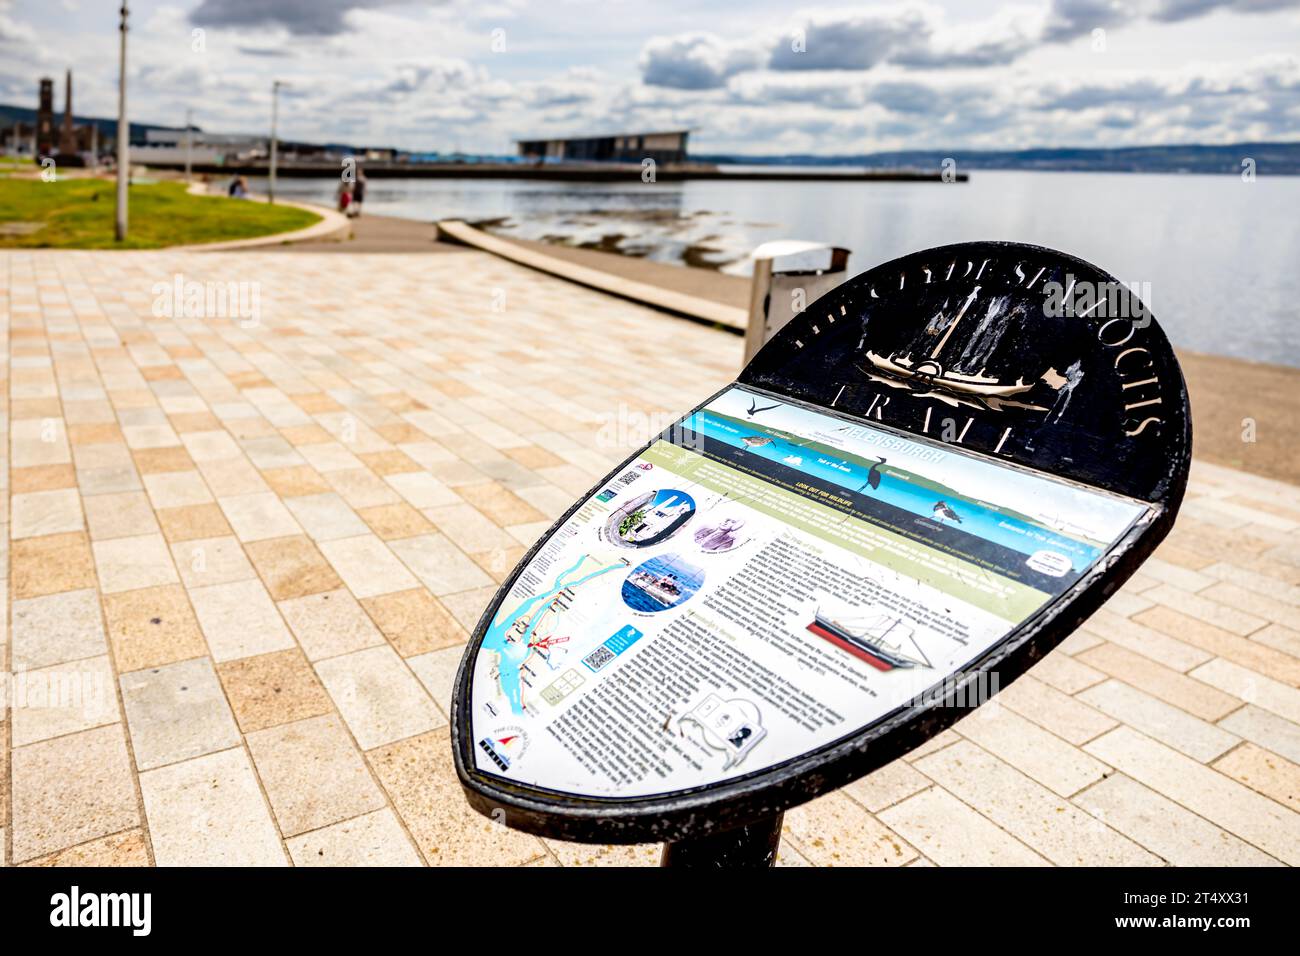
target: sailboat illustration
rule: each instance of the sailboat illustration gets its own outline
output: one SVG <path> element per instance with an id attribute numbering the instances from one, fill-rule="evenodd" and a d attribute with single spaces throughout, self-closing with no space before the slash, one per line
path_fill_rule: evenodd
<path id="1" fill-rule="evenodd" d="M 1051 411 L 1053 394 L 1067 384 L 1067 379 L 1051 367 L 1027 381 L 1023 375 L 1010 382 L 988 375 L 987 367 L 1009 325 L 1001 316 L 1008 302 L 1003 298 L 993 300 L 983 318 L 973 325 L 967 324 L 973 330 L 963 343 L 961 352 L 948 361 L 946 357 L 953 335 L 978 297 L 981 286 L 975 286 L 931 349 L 928 341 L 938 332 L 940 316 L 936 315 L 917 338 L 906 348 L 891 355 L 882 355 L 870 349 L 864 354 L 871 367 L 862 369 L 871 379 L 896 388 L 904 388 L 920 393 L 917 397 L 933 397 L 954 405 L 963 404 L 995 411 L 1014 408 L 1036 413 Z M 1047 404 L 1037 404 L 1029 395 L 1036 390 L 1045 393 Z"/>
<path id="2" fill-rule="evenodd" d="M 885 611 L 864 614 L 859 611 L 837 614 L 818 606 L 813 621 L 807 625 L 807 630 L 862 660 L 878 670 L 887 672 L 896 669 L 909 669 L 919 666 L 931 666 L 913 640 L 914 629 L 903 623 L 903 618 Z M 911 644 L 918 656 L 909 655 L 904 649 L 905 644 Z"/>

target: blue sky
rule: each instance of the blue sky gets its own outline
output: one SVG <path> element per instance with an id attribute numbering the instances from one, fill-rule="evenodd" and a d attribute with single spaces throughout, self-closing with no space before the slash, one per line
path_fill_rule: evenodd
<path id="1" fill-rule="evenodd" d="M 427 149 L 508 152 L 512 138 L 634 128 L 693 128 L 695 151 L 844 153 L 906 148 L 1003 148 L 1300 139 L 1300 0 L 979 0 L 808 6 L 787 2 L 697 3 L 669 0 L 496 0 L 408 3 L 397 0 L 135 0 L 132 15 L 130 85 L 134 119 L 179 124 L 188 105 L 203 128 L 226 132 L 261 131 L 268 125 L 270 80 L 290 82 L 282 103 L 283 136 Z M 36 78 L 74 68 L 77 112 L 112 115 L 116 107 L 116 0 L 0 0 L 0 102 L 34 105 Z"/>

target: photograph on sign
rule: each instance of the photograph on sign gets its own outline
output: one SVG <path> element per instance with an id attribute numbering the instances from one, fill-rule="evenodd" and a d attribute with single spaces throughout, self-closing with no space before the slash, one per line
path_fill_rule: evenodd
<path id="1" fill-rule="evenodd" d="M 828 414 L 746 388 L 732 387 L 670 430 L 579 507 L 522 569 L 489 622 L 472 666 L 471 715 L 478 770 L 549 790 L 603 797 L 642 797 L 718 782 L 771 767 L 862 730 L 961 670 L 1075 584 L 1148 509 L 1149 505 Z"/>

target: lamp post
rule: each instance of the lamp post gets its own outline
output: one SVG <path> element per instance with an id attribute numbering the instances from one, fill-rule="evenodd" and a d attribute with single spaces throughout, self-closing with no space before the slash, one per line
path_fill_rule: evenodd
<path id="1" fill-rule="evenodd" d="M 185 145 L 185 179 L 187 184 L 191 183 L 192 179 L 192 166 L 191 155 L 192 133 L 192 109 L 187 107 L 186 114 Z"/>
<path id="2" fill-rule="evenodd" d="M 128 218 L 129 140 L 129 122 L 127 118 L 127 31 L 128 8 L 127 0 L 122 0 L 120 11 L 120 53 L 118 125 L 116 149 L 116 196 L 115 239 L 120 242 L 127 238 Z"/>
<path id="3" fill-rule="evenodd" d="M 270 138 L 268 198 L 270 203 L 274 203 L 275 199 L 276 169 L 277 161 L 277 133 L 278 95 L 280 88 L 285 85 L 282 81 L 274 80 L 272 86 L 271 134 Z"/>

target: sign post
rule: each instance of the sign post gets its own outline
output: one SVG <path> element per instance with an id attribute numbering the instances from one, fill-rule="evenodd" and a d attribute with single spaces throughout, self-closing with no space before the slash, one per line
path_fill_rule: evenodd
<path id="1" fill-rule="evenodd" d="M 1172 527 L 1187 482 L 1191 445 L 1188 399 L 1177 361 L 1149 310 L 1127 287 L 1087 262 L 1045 248 L 1009 243 L 969 243 L 927 250 L 876 267 L 824 295 L 783 327 L 730 384 L 625 461 L 571 508 L 521 562 L 484 613 L 467 648 L 456 682 L 451 719 L 456 769 L 471 806 L 508 826 L 559 839 L 589 842 L 663 842 L 665 866 L 767 866 L 776 858 L 782 813 L 901 757 L 992 697 L 1064 639 L 1126 581 Z"/>

